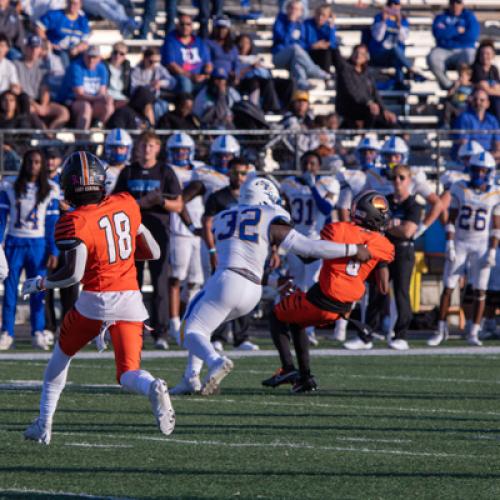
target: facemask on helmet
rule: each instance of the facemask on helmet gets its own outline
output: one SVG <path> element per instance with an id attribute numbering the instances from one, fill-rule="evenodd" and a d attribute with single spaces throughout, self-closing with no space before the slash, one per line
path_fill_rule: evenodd
<path id="1" fill-rule="evenodd" d="M 216 170 L 221 173 L 227 174 L 228 172 L 229 162 L 235 157 L 240 155 L 240 147 L 239 143 L 234 136 L 228 134 L 219 136 L 215 139 L 211 146 L 210 153 L 210 165 Z"/>
<path id="2" fill-rule="evenodd" d="M 108 135 L 105 140 L 104 155 L 107 162 L 111 165 L 119 165 L 130 161 L 133 143 L 130 135 L 124 129 L 113 129 Z"/>
<path id="3" fill-rule="evenodd" d="M 493 178 L 493 173 L 496 167 L 496 162 L 493 156 L 488 152 L 484 151 L 471 157 L 469 168 L 468 169 L 470 176 L 470 185 L 475 188 L 480 188 L 491 183 Z"/>
<path id="4" fill-rule="evenodd" d="M 184 133 L 176 133 L 169 138 L 166 145 L 167 151 L 167 162 L 175 166 L 182 167 L 188 166 L 193 162 L 195 146 L 193 139 L 188 135 Z"/>

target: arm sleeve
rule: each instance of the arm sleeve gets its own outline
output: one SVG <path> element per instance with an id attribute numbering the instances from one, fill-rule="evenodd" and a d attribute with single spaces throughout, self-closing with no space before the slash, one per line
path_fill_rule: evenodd
<path id="1" fill-rule="evenodd" d="M 44 284 L 46 289 L 62 288 L 66 288 L 80 282 L 84 275 L 88 253 L 86 246 L 83 242 L 79 242 L 72 248 L 64 252 L 65 256 L 65 265 L 53 275 L 58 277 L 54 279 L 46 279 Z"/>
<path id="2" fill-rule="evenodd" d="M 0 243 L 4 241 L 4 236 L 7 223 L 7 219 L 10 209 L 10 201 L 5 191 L 1 191 L 0 194 Z"/>
<path id="3" fill-rule="evenodd" d="M 308 258 L 332 259 L 343 258 L 356 255 L 357 251 L 357 245 L 353 245 L 344 243 L 335 243 L 330 241 L 320 240 L 310 240 L 292 228 L 281 244 L 281 248 L 286 251 Z"/>
<path id="4" fill-rule="evenodd" d="M 322 197 L 315 185 L 311 189 L 312 194 L 315 202 L 319 210 L 322 214 L 327 216 L 331 215 L 332 209 L 333 211 L 333 207 L 329 202 L 329 201 Z"/>
<path id="5" fill-rule="evenodd" d="M 59 256 L 59 251 L 55 243 L 55 227 L 57 222 L 59 218 L 59 193 L 54 192 L 53 197 L 48 206 L 47 209 L 45 221 L 45 237 L 47 250 L 49 255 Z"/>
<path id="6" fill-rule="evenodd" d="M 137 231 L 135 259 L 138 260 L 156 260 L 160 258 L 161 254 L 161 250 L 157 242 L 154 238 L 150 231 L 141 223 Z"/>
<path id="7" fill-rule="evenodd" d="M 470 44 L 474 44 L 479 37 L 480 31 L 480 26 L 478 21 L 475 15 L 470 11 L 466 24 L 466 28 L 464 33 L 460 35 L 461 40 L 465 43 Z"/>

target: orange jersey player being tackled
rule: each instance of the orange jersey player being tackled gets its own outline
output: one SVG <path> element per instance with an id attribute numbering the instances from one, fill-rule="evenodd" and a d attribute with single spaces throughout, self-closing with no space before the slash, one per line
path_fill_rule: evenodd
<path id="1" fill-rule="evenodd" d="M 320 271 L 319 281 L 306 292 L 298 290 L 283 298 L 275 307 L 271 317 L 271 333 L 282 363 L 282 368 L 272 377 L 263 381 L 263 385 L 272 387 L 289 382 L 294 383 L 292 392 L 305 392 L 317 389 L 315 381 L 310 372 L 308 342 L 304 328 L 308 326 L 325 326 L 334 322 L 342 316 L 349 314 L 354 303 L 362 298 L 365 291 L 365 281 L 375 269 L 392 261 L 394 257 L 394 247 L 380 232 L 386 224 L 389 216 L 388 202 L 385 197 L 374 191 L 367 191 L 359 195 L 353 202 L 351 213 L 352 222 L 327 223 L 321 232 L 321 238 L 339 243 L 345 242 L 366 245 L 371 256 L 370 260 L 362 262 L 348 258 L 324 261 Z M 291 331 L 299 366 L 299 374 L 294 367 L 290 347 L 289 330 Z"/>
<path id="2" fill-rule="evenodd" d="M 75 209 L 60 218 L 56 226 L 55 242 L 63 253 L 65 265 L 47 278 L 38 277 L 25 281 L 22 294 L 39 293 L 46 289 L 62 288 L 81 282 L 83 290 L 73 309 L 67 313 L 61 326 L 60 337 L 45 371 L 40 406 L 40 415 L 25 431 L 25 438 L 45 444 L 50 443 L 53 418 L 60 395 L 65 385 L 70 362 L 73 356 L 94 338 L 101 340 L 108 329 L 114 349 L 117 381 L 130 391 L 148 396 L 159 428 L 166 436 L 174 430 L 175 414 L 170 401 L 166 384 L 163 380 L 154 378 L 149 372 L 139 369 L 142 345 L 143 322 L 148 316 L 138 284 L 135 260 L 153 260 L 159 257 L 160 249 L 151 234 L 141 223 L 140 209 L 134 198 L 126 193 L 105 197 L 105 171 L 99 159 L 90 153 L 79 151 L 66 158 L 61 178 L 65 199 Z"/>

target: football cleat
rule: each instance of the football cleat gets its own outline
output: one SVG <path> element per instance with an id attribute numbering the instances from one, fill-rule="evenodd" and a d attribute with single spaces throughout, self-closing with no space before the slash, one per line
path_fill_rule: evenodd
<path id="1" fill-rule="evenodd" d="M 296 380 L 291 390 L 291 393 L 297 394 L 317 391 L 318 389 L 317 383 L 312 375 L 305 377 L 301 377 Z"/>
<path id="2" fill-rule="evenodd" d="M 484 344 L 479 339 L 478 337 L 473 335 L 469 335 L 467 338 L 467 344 L 473 346 L 481 346 Z"/>
<path id="3" fill-rule="evenodd" d="M 169 395 L 190 395 L 200 393 L 201 389 L 201 382 L 199 376 L 194 376 L 188 379 L 183 376 L 179 384 L 169 390 Z"/>
<path id="4" fill-rule="evenodd" d="M 306 332 L 308 339 L 309 344 L 315 347 L 319 345 L 319 341 L 316 336 L 315 332 L 312 328 L 311 330 L 306 330 Z"/>
<path id="5" fill-rule="evenodd" d="M 44 330 L 43 333 L 45 337 L 47 345 L 52 346 L 54 343 L 55 337 L 53 332 L 49 330 Z"/>
<path id="6" fill-rule="evenodd" d="M 209 396 L 217 393 L 221 382 L 232 370 L 234 366 L 233 362 L 229 358 L 223 357 L 216 362 L 212 368 L 210 368 L 208 373 L 206 377 L 203 382 L 201 390 L 201 395 L 205 396 Z"/>
<path id="7" fill-rule="evenodd" d="M 256 351 L 260 350 L 259 346 L 247 340 L 235 347 L 236 350 L 247 351 Z"/>
<path id="8" fill-rule="evenodd" d="M 356 338 L 351 340 L 347 341 L 343 344 L 343 347 L 349 350 L 368 350 L 373 348 L 373 342 L 365 342 L 361 339 L 360 338 Z"/>
<path id="9" fill-rule="evenodd" d="M 173 432 L 175 425 L 175 412 L 171 403 L 166 382 L 164 380 L 157 378 L 151 384 L 149 392 L 149 398 L 154 416 L 158 427 L 163 434 L 169 435 Z"/>
<path id="10" fill-rule="evenodd" d="M 397 338 L 395 339 L 389 339 L 388 344 L 389 348 L 397 350 L 408 350 L 410 347 L 408 343 L 405 339 Z"/>
<path id="11" fill-rule="evenodd" d="M 224 351 L 224 347 L 222 342 L 218 340 L 217 340 L 213 342 L 212 341 L 212 345 L 215 350 L 219 353 L 225 352 Z"/>
<path id="12" fill-rule="evenodd" d="M 36 331 L 32 337 L 32 345 L 34 348 L 42 350 L 47 351 L 50 349 L 47 339 L 43 331 Z"/>
<path id="13" fill-rule="evenodd" d="M 299 376 L 299 372 L 295 369 L 286 371 L 282 367 L 275 372 L 275 374 L 271 377 L 262 381 L 262 385 L 266 387 L 270 387 L 274 388 L 280 385 L 288 383 L 292 384 L 295 383 Z"/>
<path id="14" fill-rule="evenodd" d="M 8 332 L 4 331 L 0 336 L 0 350 L 8 350 L 13 347 L 14 339 L 13 337 L 8 334 Z"/>
<path id="15" fill-rule="evenodd" d="M 24 435 L 25 439 L 35 441 L 42 444 L 49 445 L 51 440 L 51 424 L 45 425 L 41 424 L 41 420 L 39 417 L 25 430 Z"/>
<path id="16" fill-rule="evenodd" d="M 441 332 L 437 331 L 427 340 L 427 345 L 433 347 L 438 346 L 447 339 L 448 335 L 447 332 Z"/>
<path id="17" fill-rule="evenodd" d="M 161 338 L 156 339 L 154 345 L 156 350 L 167 350 L 170 348 L 166 339 L 159 337 Z"/>

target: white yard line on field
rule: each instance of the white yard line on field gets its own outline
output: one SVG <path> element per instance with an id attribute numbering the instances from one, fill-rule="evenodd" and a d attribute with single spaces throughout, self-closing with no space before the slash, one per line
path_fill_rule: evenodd
<path id="1" fill-rule="evenodd" d="M 133 446 L 131 445 L 119 444 L 102 444 L 82 443 L 73 442 L 69 443 L 64 443 L 65 447 L 66 446 L 89 448 L 113 449 L 120 448 L 133 448 Z"/>
<path id="2" fill-rule="evenodd" d="M 454 383 L 479 384 L 500 384 L 500 379 L 463 379 L 457 378 L 421 377 L 397 375 L 392 376 L 374 375 L 348 374 L 346 375 L 342 375 L 348 378 L 373 379 L 380 380 L 392 380 L 414 382 L 412 381 L 425 382 Z"/>
<path id="3" fill-rule="evenodd" d="M 77 493 L 58 491 L 46 490 L 42 490 L 23 488 L 11 488 L 1 489 L 0 487 L 0 494 L 31 494 L 35 495 L 58 496 L 74 497 L 83 498 L 93 499 L 108 500 L 131 500 L 131 497 L 102 496 L 93 495 L 82 493 Z"/>
<path id="4" fill-rule="evenodd" d="M 367 357 L 392 356 L 426 356 L 473 355 L 488 356 L 500 354 L 500 346 L 494 346 L 492 347 L 448 347 L 426 348 L 416 348 L 405 351 L 398 351 L 386 348 L 379 348 L 371 350 L 351 351 L 343 349 L 315 349 L 311 350 L 311 356 Z M 23 360 L 30 361 L 50 359 L 51 353 L 29 352 L 23 353 L 9 351 L 0 353 L 0 360 Z M 187 351 L 183 350 L 177 351 L 143 351 L 140 357 L 144 360 L 178 358 L 187 358 Z M 271 349 L 270 350 L 252 351 L 227 351 L 226 354 L 230 357 L 236 359 L 242 358 L 269 357 L 277 357 L 277 352 Z M 92 360 L 97 360 L 114 359 L 114 355 L 112 351 L 102 353 L 94 352 L 81 352 L 76 355 L 76 359 L 81 360 L 85 359 Z"/>

